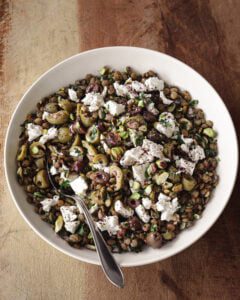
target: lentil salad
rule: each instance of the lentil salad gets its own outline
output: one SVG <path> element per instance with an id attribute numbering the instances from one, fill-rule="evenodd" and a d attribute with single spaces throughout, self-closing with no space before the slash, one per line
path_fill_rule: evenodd
<path id="1" fill-rule="evenodd" d="M 145 244 L 157 249 L 176 237 L 180 231 L 190 226 L 200 217 L 218 181 L 216 170 L 218 161 L 216 132 L 211 121 L 205 119 L 204 113 L 197 105 L 197 100 L 192 99 L 189 93 L 168 85 L 152 70 L 139 75 L 128 66 L 124 72 L 114 71 L 104 66 L 98 76 L 89 75 L 43 99 L 37 105 L 36 110 L 28 115 L 22 127 L 17 158 L 17 175 L 19 183 L 24 186 L 28 201 L 34 205 L 36 211 L 42 219 L 50 224 L 58 235 L 64 239 L 73 247 L 78 248 L 85 246 L 90 249 L 94 249 L 94 242 L 81 210 L 72 199 L 56 195 L 50 185 L 46 169 L 45 154 L 49 150 L 50 171 L 54 179 L 64 191 L 70 188 L 84 199 L 96 223 L 113 252 L 131 251 L 140 252 Z"/>

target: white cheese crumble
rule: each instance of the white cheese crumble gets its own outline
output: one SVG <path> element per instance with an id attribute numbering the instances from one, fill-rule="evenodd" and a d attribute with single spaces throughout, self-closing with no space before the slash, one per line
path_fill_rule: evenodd
<path id="1" fill-rule="evenodd" d="M 132 166 L 133 175 L 134 179 L 142 184 L 144 184 L 144 183 L 146 179 L 146 171 L 149 165 L 149 163 L 144 163 L 146 164 L 136 165 Z"/>
<path id="2" fill-rule="evenodd" d="M 159 79 L 158 77 L 151 77 L 145 80 L 145 85 L 149 91 L 152 91 L 156 90 L 160 91 L 163 90 L 164 86 L 164 81 Z"/>
<path id="3" fill-rule="evenodd" d="M 145 92 L 146 90 L 146 86 L 142 83 L 138 81 L 132 81 L 131 86 L 134 91 L 139 92 Z"/>
<path id="4" fill-rule="evenodd" d="M 49 112 L 44 111 L 42 115 L 42 120 L 43 120 L 47 119 L 45 118 L 49 116 Z"/>
<path id="5" fill-rule="evenodd" d="M 42 135 L 42 127 L 38 125 L 36 125 L 32 123 L 28 123 L 26 127 L 28 136 L 28 141 L 30 142 L 34 140 L 40 136 Z"/>
<path id="6" fill-rule="evenodd" d="M 145 152 L 141 146 L 138 146 L 138 147 L 127 150 L 124 154 L 124 155 L 120 161 L 120 164 L 123 166 L 130 166 L 136 164 L 142 164 L 147 162 L 151 162 L 153 160 L 153 156 L 150 154 Z"/>
<path id="7" fill-rule="evenodd" d="M 164 104 L 169 105 L 172 103 L 173 103 L 173 101 L 167 98 L 166 97 L 163 91 L 160 91 L 160 97 L 162 100 Z"/>
<path id="8" fill-rule="evenodd" d="M 60 196 L 57 195 L 53 196 L 53 198 L 46 198 L 42 201 L 40 202 L 42 205 L 42 207 L 45 212 L 49 212 L 51 208 L 52 207 L 56 205 L 59 199 L 59 197 Z"/>
<path id="9" fill-rule="evenodd" d="M 100 107 L 104 106 L 104 96 L 99 93 L 95 93 L 91 92 L 93 93 L 87 93 L 83 99 L 82 98 L 82 103 L 83 101 L 84 105 L 88 106 L 89 111 L 92 112 L 97 111 Z"/>
<path id="10" fill-rule="evenodd" d="M 58 133 L 58 132 L 57 128 L 53 127 L 52 127 L 48 129 L 47 133 L 42 136 L 39 141 L 40 143 L 44 144 L 50 140 L 51 140 L 57 137 Z"/>
<path id="11" fill-rule="evenodd" d="M 64 222 L 64 226 L 67 231 L 72 233 L 76 233 L 75 232 L 80 223 L 80 221 L 76 219 L 78 218 L 77 211 L 77 207 L 75 206 L 61 206 L 60 209 Z"/>
<path id="12" fill-rule="evenodd" d="M 162 160 L 166 160 L 163 153 L 163 146 L 159 144 L 157 144 L 147 139 L 144 139 L 143 141 L 142 148 L 152 156 L 158 158 Z"/>
<path id="13" fill-rule="evenodd" d="M 54 175 L 58 174 L 58 170 L 52 165 L 50 169 L 50 174 L 54 176 Z"/>
<path id="14" fill-rule="evenodd" d="M 150 220 L 150 216 L 146 211 L 143 205 L 141 204 L 139 204 L 135 209 L 135 211 L 138 216 L 144 223 L 148 223 Z"/>
<path id="15" fill-rule="evenodd" d="M 117 200 L 114 204 L 114 208 L 116 212 L 125 218 L 127 218 L 131 217 L 134 213 L 133 209 L 129 207 L 124 207 L 123 203 L 119 200 Z"/>
<path id="16" fill-rule="evenodd" d="M 145 198 L 142 198 L 142 205 L 143 205 L 145 209 L 150 209 L 152 205 L 152 201 L 147 197 L 143 197 Z"/>
<path id="17" fill-rule="evenodd" d="M 197 145 L 191 150 L 190 149 L 189 155 L 190 159 L 195 162 L 196 162 L 205 158 L 205 154 L 204 150 L 201 146 Z"/>
<path id="18" fill-rule="evenodd" d="M 78 149 L 77 149 L 73 147 L 74 148 L 70 149 L 70 153 L 69 151 L 70 156 L 75 157 L 77 157 L 81 155 L 81 154 Z"/>
<path id="19" fill-rule="evenodd" d="M 147 104 L 146 109 L 151 113 L 154 115 L 158 115 L 159 114 L 159 110 L 155 108 L 155 106 L 154 102 L 149 102 L 151 103 Z"/>
<path id="20" fill-rule="evenodd" d="M 117 103 L 117 102 L 110 100 L 105 103 L 105 106 L 111 115 L 116 116 L 120 115 L 121 114 L 125 111 L 125 105 Z"/>
<path id="21" fill-rule="evenodd" d="M 179 129 L 176 123 L 176 121 L 172 113 L 164 112 L 160 114 L 160 121 L 155 123 L 154 127 L 161 133 L 165 135 L 169 138 L 170 138 L 176 133 L 180 130 Z"/>
<path id="22" fill-rule="evenodd" d="M 78 99 L 76 91 L 72 89 L 68 89 L 68 93 L 70 100 L 71 100 L 75 102 L 79 102 L 79 99 Z"/>
<path id="23" fill-rule="evenodd" d="M 182 172 L 187 173 L 191 175 L 193 174 L 195 167 L 196 164 L 193 162 L 186 160 L 182 158 L 178 159 L 180 160 L 176 160 L 176 165 L 179 169 L 179 172 Z"/>
<path id="24" fill-rule="evenodd" d="M 97 163 L 99 164 L 93 164 L 92 166 L 94 169 L 104 171 L 106 173 L 110 173 L 110 168 L 106 166 L 102 165 L 104 164 Z"/>
<path id="25" fill-rule="evenodd" d="M 131 99 L 136 97 L 137 95 L 137 93 L 132 90 L 132 86 L 133 85 L 129 84 L 122 85 L 117 82 L 113 82 L 115 83 L 113 84 L 117 95 L 122 97 L 126 97 L 127 96 L 131 98 Z M 126 83 L 129 82 L 127 79 Z"/>
<path id="26" fill-rule="evenodd" d="M 104 217 L 103 221 L 100 221 L 96 222 L 97 227 L 102 231 L 109 231 L 107 232 L 111 235 L 116 235 L 119 229 L 119 221 L 117 216 L 108 216 Z"/>
<path id="27" fill-rule="evenodd" d="M 172 200 L 171 199 L 171 198 L 162 193 L 160 193 L 158 198 L 158 202 L 156 204 L 156 208 L 160 213 L 161 211 L 161 220 L 164 221 L 171 221 L 175 213 L 178 209 L 179 208 L 178 199 L 177 197 Z"/>
<path id="28" fill-rule="evenodd" d="M 79 177 L 70 182 L 70 185 L 73 190 L 75 193 L 76 194 L 81 195 L 85 194 L 85 193 L 88 188 L 88 186 L 85 180 L 82 176 L 79 176 Z"/>

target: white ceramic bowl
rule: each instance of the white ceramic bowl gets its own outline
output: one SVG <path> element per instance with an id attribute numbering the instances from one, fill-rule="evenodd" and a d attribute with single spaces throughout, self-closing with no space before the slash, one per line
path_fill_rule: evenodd
<path id="1" fill-rule="evenodd" d="M 57 236 L 51 228 L 33 211 L 33 207 L 27 203 L 25 194 L 22 188 L 17 182 L 15 173 L 16 169 L 15 159 L 20 131 L 19 125 L 23 122 L 27 113 L 32 110 L 40 99 L 52 93 L 61 87 L 69 84 L 83 77 L 88 73 L 96 73 L 102 66 L 107 65 L 122 71 L 126 66 L 131 66 L 139 72 L 144 72 L 150 69 L 157 72 L 166 82 L 190 91 L 194 99 L 198 99 L 200 107 L 206 112 L 207 118 L 214 121 L 214 125 L 218 132 L 218 139 L 220 163 L 218 169 L 220 180 L 213 197 L 207 206 L 202 218 L 191 228 L 183 232 L 172 242 L 160 249 L 156 250 L 150 248 L 138 254 L 133 253 L 115 254 L 117 261 L 123 266 L 138 266 L 159 261 L 174 255 L 188 247 L 200 238 L 214 223 L 221 214 L 229 199 L 235 182 L 238 163 L 238 148 L 236 135 L 232 120 L 226 107 L 214 88 L 200 75 L 190 67 L 176 59 L 165 54 L 146 49 L 131 47 L 107 47 L 81 53 L 69 58 L 53 67 L 39 78 L 28 90 L 21 99 L 11 119 L 6 137 L 5 150 L 5 171 L 9 188 L 13 199 L 18 209 L 25 220 L 37 234 L 54 247 L 68 255 L 85 262 L 99 264 L 98 258 L 95 252 L 85 249 L 78 250 L 71 247 L 63 240 Z"/>

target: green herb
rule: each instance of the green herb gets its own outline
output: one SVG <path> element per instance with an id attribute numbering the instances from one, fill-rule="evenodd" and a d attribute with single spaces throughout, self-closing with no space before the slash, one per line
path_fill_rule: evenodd
<path id="1" fill-rule="evenodd" d="M 194 107 L 200 102 L 197 100 L 191 100 L 189 104 L 189 106 Z"/>
<path id="2" fill-rule="evenodd" d="M 66 189 L 70 187 L 70 183 L 69 180 L 67 180 L 63 181 L 60 185 L 60 189 Z"/>
<path id="3" fill-rule="evenodd" d="M 85 224 L 81 224 L 77 232 L 80 236 L 83 236 L 87 233 L 88 229 L 87 225 Z"/>
<path id="4" fill-rule="evenodd" d="M 123 131 L 119 133 L 119 134 L 122 139 L 126 139 L 130 136 L 129 135 L 127 131 Z"/>
<path id="5" fill-rule="evenodd" d="M 152 232 L 156 232 L 157 230 L 157 224 L 153 224 L 152 226 L 151 224 L 150 231 Z"/>
<path id="6" fill-rule="evenodd" d="M 35 197 L 42 198 L 45 196 L 41 193 L 39 192 L 34 192 L 33 196 Z"/>

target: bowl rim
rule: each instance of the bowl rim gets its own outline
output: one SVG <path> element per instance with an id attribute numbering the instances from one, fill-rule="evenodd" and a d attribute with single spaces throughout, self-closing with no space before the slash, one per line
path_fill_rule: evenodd
<path id="1" fill-rule="evenodd" d="M 46 237 L 39 231 L 35 225 L 31 223 L 27 216 L 24 212 L 20 207 L 15 197 L 10 183 L 7 165 L 7 143 L 10 138 L 9 133 L 12 122 L 22 102 L 31 89 L 44 77 L 52 72 L 56 68 L 79 56 L 87 55 L 87 54 L 96 52 L 100 52 L 104 50 L 123 49 L 129 49 L 142 50 L 150 52 L 154 54 L 161 54 L 162 56 L 172 60 L 186 68 L 193 73 L 203 80 L 205 84 L 209 86 L 219 99 L 222 103 L 229 118 L 229 121 L 233 131 L 236 149 L 236 161 L 233 180 L 224 204 L 221 210 L 218 214 L 214 216 L 209 225 L 207 229 L 195 238 L 194 238 L 187 244 L 181 247 L 173 254 L 169 254 L 163 255 L 163 258 L 159 259 L 158 257 L 149 259 L 146 259 L 143 263 L 142 261 L 133 263 L 124 261 L 119 263 L 122 267 L 133 267 L 146 265 L 158 262 L 164 260 L 181 252 L 186 249 L 192 245 L 198 240 L 203 237 L 216 222 L 223 212 L 230 199 L 236 182 L 238 170 L 239 160 L 239 153 L 238 140 L 235 126 L 230 113 L 226 105 L 218 93 L 212 85 L 198 72 L 190 66 L 178 59 L 170 55 L 154 50 L 146 48 L 129 46 L 110 46 L 104 47 L 96 48 L 78 53 L 67 58 L 54 65 L 37 78 L 24 93 L 13 112 L 11 116 L 5 136 L 4 149 L 4 170 L 8 188 L 12 199 L 19 212 L 25 221 L 35 233 L 39 236 L 45 241 L 56 249 L 63 253 L 80 261 L 90 263 L 96 265 L 100 265 L 100 261 L 93 261 L 91 258 L 81 257 L 64 249 L 60 246 L 54 243 L 50 239 Z"/>

